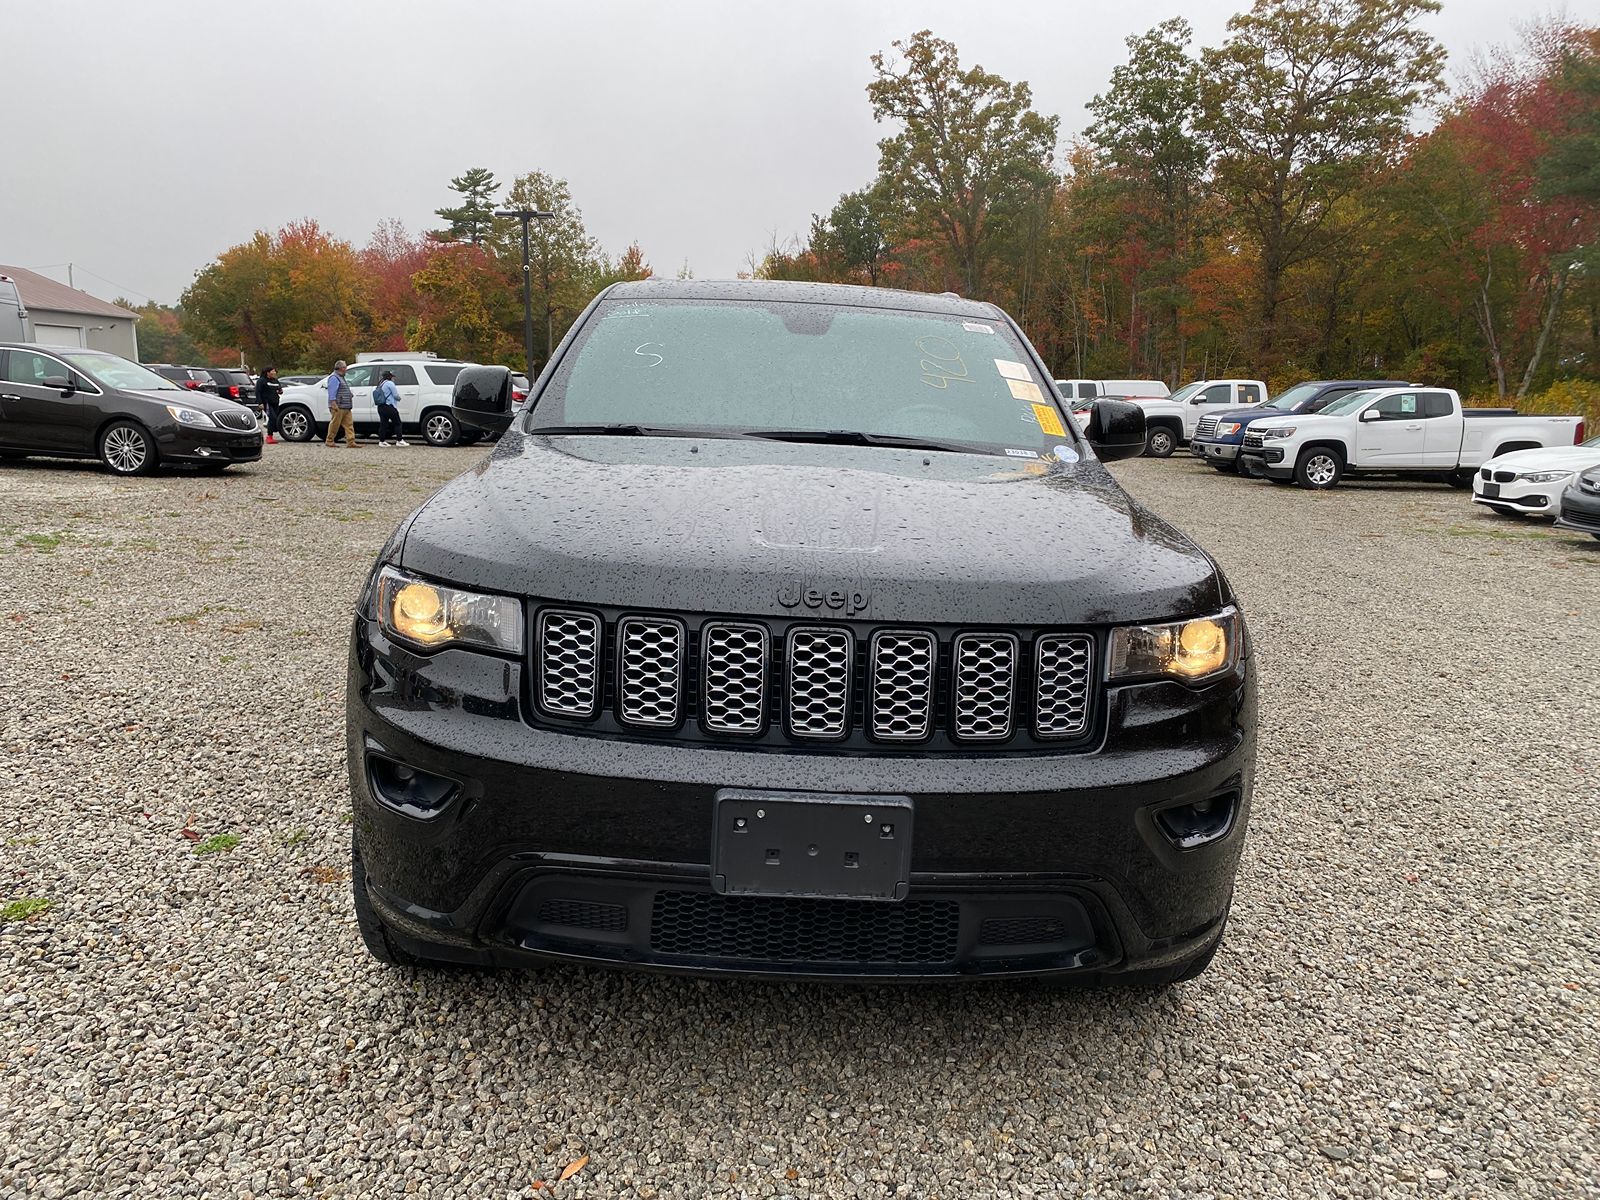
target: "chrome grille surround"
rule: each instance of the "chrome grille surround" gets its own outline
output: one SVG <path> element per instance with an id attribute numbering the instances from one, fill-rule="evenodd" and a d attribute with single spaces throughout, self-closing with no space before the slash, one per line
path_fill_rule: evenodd
<path id="1" fill-rule="evenodd" d="M 916 631 L 881 631 L 872 636 L 869 659 L 871 676 L 868 699 L 868 725 L 873 737 L 882 740 L 920 740 L 928 736 L 932 729 L 934 682 L 938 653 L 937 642 L 932 634 Z"/>
<path id="2" fill-rule="evenodd" d="M 798 627 L 790 630 L 787 645 L 788 684 L 786 702 L 789 732 L 796 737 L 837 739 L 844 736 L 848 730 L 853 687 L 854 639 L 849 630 L 829 627 Z"/>
<path id="3" fill-rule="evenodd" d="M 1219 421 L 1218 417 L 1208 416 L 1200 419 L 1197 425 L 1195 437 L 1199 439 L 1205 439 L 1213 436 Z"/>
<path id="4" fill-rule="evenodd" d="M 1035 644 L 1035 734 L 1042 739 L 1069 738 L 1082 735 L 1088 728 L 1092 695 L 1093 642 L 1089 636 L 1082 634 L 1044 634 L 1037 638 Z"/>
<path id="5" fill-rule="evenodd" d="M 682 683 L 686 636 L 683 623 L 669 618 L 630 616 L 618 621 L 616 639 L 617 677 L 617 713 L 621 720 L 632 725 L 660 728 L 675 726 L 679 722 L 682 705 Z"/>
<path id="6" fill-rule="evenodd" d="M 728 622 L 711 622 L 704 626 L 701 634 L 702 696 L 702 722 L 708 731 L 731 734 L 759 734 L 764 729 L 768 686 L 768 639 L 766 629 L 760 625 Z"/>
<path id="7" fill-rule="evenodd" d="M 961 740 L 980 741 L 1004 740 L 1013 732 L 1019 654 L 1018 640 L 1010 634 L 962 634 L 955 639 L 952 672 L 952 733 Z"/>
<path id="8" fill-rule="evenodd" d="M 537 697 L 539 709 L 552 716 L 588 719 L 597 715 L 600 703 L 601 622 L 597 616 L 586 612 L 545 608 L 538 615 L 535 641 L 538 656 Z"/>
<path id="9" fill-rule="evenodd" d="M 225 409 L 215 411 L 209 414 L 219 427 L 240 432 L 255 431 L 258 423 L 252 410 L 246 408 L 237 412 Z"/>

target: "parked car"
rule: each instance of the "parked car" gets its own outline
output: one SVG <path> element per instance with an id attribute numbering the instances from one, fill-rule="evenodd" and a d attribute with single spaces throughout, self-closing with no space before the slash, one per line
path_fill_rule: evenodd
<path id="1" fill-rule="evenodd" d="M 452 384 L 465 363 L 431 358 L 408 358 L 400 354 L 392 358 L 370 359 L 348 365 L 345 380 L 352 392 L 354 420 L 358 434 L 376 434 L 380 426 L 372 394 L 386 369 L 393 372 L 399 398 L 403 433 L 419 434 L 432 446 L 471 444 L 482 438 L 481 431 L 463 431 L 450 410 Z M 280 401 L 280 429 L 285 440 L 304 442 L 325 433 L 329 417 L 325 375 L 317 384 L 286 387 Z"/>
<path id="2" fill-rule="evenodd" d="M 257 461 L 264 445 L 260 426 L 250 408 L 181 385 L 134 362 L 97 350 L 37 347 L 21 343 L 0 343 L 0 458 L 17 458 L 36 455 L 99 459 L 114 474 L 135 475 L 150 472 L 159 464 L 189 463 L 204 471 L 220 471 L 233 464 Z"/>
<path id="3" fill-rule="evenodd" d="M 1315 489 L 1333 488 L 1344 477 L 1361 474 L 1430 474 L 1464 486 L 1474 471 L 1491 458 L 1523 448 L 1580 444 L 1585 434 L 1583 417 L 1518 415 L 1514 411 L 1464 409 L 1455 391 L 1410 386 L 1354 392 L 1327 405 L 1319 414 L 1257 422 L 1246 433 L 1241 452 L 1250 473 Z"/>
<path id="4" fill-rule="evenodd" d="M 168 364 L 142 364 L 148 369 L 186 390 L 205 391 L 216 395 L 216 385 L 209 371 L 205 368 Z"/>
<path id="5" fill-rule="evenodd" d="M 1562 493 L 1556 525 L 1561 528 L 1568 528 L 1588 533 L 1600 540 L 1600 467 L 1591 467 L 1581 472 Z"/>
<path id="6" fill-rule="evenodd" d="M 1081 400 L 1090 400 L 1103 396 L 1105 391 L 1099 381 L 1082 379 L 1056 379 L 1054 381 L 1062 397 L 1071 403 Z"/>
<path id="7" fill-rule="evenodd" d="M 1334 400 L 1358 390 L 1408 386 L 1408 380 L 1319 380 L 1299 383 L 1289 388 L 1263 405 L 1208 413 L 1201 417 L 1190 441 L 1190 451 L 1219 471 L 1232 472 L 1240 470 L 1239 454 L 1246 430 L 1254 421 L 1291 414 L 1315 414 Z"/>
<path id="8" fill-rule="evenodd" d="M 1519 450 L 1486 461 L 1472 479 L 1473 501 L 1503 514 L 1539 516 L 1554 519 L 1558 514 L 1561 498 L 1575 476 L 1587 468 L 1600 465 L 1600 435 L 1577 446 Z"/>
<path id="9" fill-rule="evenodd" d="M 1060 975 L 1154 985 L 1197 975 L 1221 941 L 1250 808 L 1255 738 L 1253 662 L 1237 599 L 1213 561 L 1187 537 L 1123 493 L 1100 460 L 1141 453 L 1145 435 L 1138 407 L 1102 399 L 1082 436 L 1065 421 L 1042 361 L 1004 311 L 954 297 L 835 285 L 659 281 L 612 285 L 582 313 L 519 413 L 505 367 L 463 368 L 453 395 L 457 419 L 505 432 L 494 452 L 403 520 L 371 572 L 354 625 L 347 698 L 355 912 L 367 949 L 380 960 L 470 963 L 581 960 L 691 972 L 824 977 Z M 636 348 L 647 342 L 671 349 L 641 371 Z"/>
<path id="10" fill-rule="evenodd" d="M 1263 402 L 1267 395 L 1266 385 L 1259 380 L 1197 380 L 1165 398 L 1140 398 L 1136 401 L 1145 410 L 1147 433 L 1147 456 L 1162 458 L 1169 457 L 1180 444 L 1187 443 L 1194 434 L 1204 414 Z"/>
<path id="11" fill-rule="evenodd" d="M 254 392 L 253 380 L 248 372 L 241 369 L 208 367 L 203 369 L 212 382 L 212 390 L 221 397 L 248 404 L 253 400 Z"/>

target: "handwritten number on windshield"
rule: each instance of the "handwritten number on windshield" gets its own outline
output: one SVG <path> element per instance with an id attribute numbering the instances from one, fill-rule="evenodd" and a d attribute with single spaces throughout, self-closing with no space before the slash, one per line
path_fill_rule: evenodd
<path id="1" fill-rule="evenodd" d="M 950 381 L 963 382 L 973 382 L 958 348 L 953 342 L 941 336 L 929 335 L 918 339 L 915 344 L 924 357 L 920 363 L 922 382 L 935 388 L 946 389 Z"/>

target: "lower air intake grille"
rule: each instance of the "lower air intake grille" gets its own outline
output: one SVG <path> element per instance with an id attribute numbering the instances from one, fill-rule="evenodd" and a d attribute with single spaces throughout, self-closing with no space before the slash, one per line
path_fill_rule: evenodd
<path id="1" fill-rule="evenodd" d="M 1061 918 L 1050 916 L 993 918 L 984 920 L 980 927 L 980 944 L 992 946 L 1060 942 L 1068 936 L 1068 927 Z"/>
<path id="2" fill-rule="evenodd" d="M 592 931 L 621 932 L 628 928 L 628 910 L 625 906 L 614 904 L 562 899 L 547 899 L 538 908 L 537 921 L 542 924 Z"/>
<path id="3" fill-rule="evenodd" d="M 661 891 L 654 898 L 651 934 L 651 949 L 665 955 L 782 963 L 830 963 L 937 964 L 951 962 L 956 956 L 960 918 L 958 903 L 944 900 L 909 900 L 897 903 L 719 895 L 714 893 Z"/>

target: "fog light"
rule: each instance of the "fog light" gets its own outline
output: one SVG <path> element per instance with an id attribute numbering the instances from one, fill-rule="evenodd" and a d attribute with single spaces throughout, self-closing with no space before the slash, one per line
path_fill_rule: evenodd
<path id="1" fill-rule="evenodd" d="M 1188 849 L 1200 846 L 1225 836 L 1231 827 L 1238 800 L 1238 793 L 1228 793 L 1160 810 L 1155 816 L 1158 827 L 1179 849 Z"/>
<path id="2" fill-rule="evenodd" d="M 437 814 L 454 798 L 459 786 L 456 781 L 378 755 L 368 755 L 368 779 L 373 796 L 386 806 L 414 817 L 426 818 Z"/>

